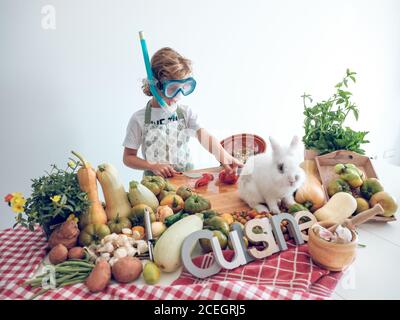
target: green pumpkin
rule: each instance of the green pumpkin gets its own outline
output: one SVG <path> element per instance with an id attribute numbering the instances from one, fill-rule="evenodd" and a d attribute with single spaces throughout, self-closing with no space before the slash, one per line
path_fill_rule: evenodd
<path id="1" fill-rule="evenodd" d="M 218 240 L 222 250 L 223 250 L 227 247 L 228 241 L 228 239 L 226 235 L 220 231 L 219 230 L 215 230 L 213 231 L 213 235 L 215 238 L 216 236 Z M 207 253 L 212 251 L 211 241 L 208 239 L 203 238 L 199 240 L 200 245 L 204 253 Z"/>
<path id="2" fill-rule="evenodd" d="M 361 193 L 362 196 L 367 200 L 369 200 L 374 194 L 379 192 L 384 191 L 384 189 L 382 185 L 378 179 L 374 178 L 368 178 L 370 179 L 366 179 L 360 189 Z"/>
<path id="3" fill-rule="evenodd" d="M 157 197 L 160 202 L 167 196 L 171 194 L 177 194 L 174 191 L 162 190 L 158 195 Z"/>
<path id="4" fill-rule="evenodd" d="M 206 225 L 203 227 L 206 229 L 212 230 L 216 230 L 220 231 L 227 236 L 229 235 L 230 229 L 229 225 L 223 218 L 216 216 L 213 217 L 207 220 Z"/>
<path id="5" fill-rule="evenodd" d="M 88 246 L 92 244 L 96 244 L 100 243 L 101 239 L 110 234 L 111 232 L 108 226 L 104 224 L 89 224 L 82 230 L 79 237 L 79 241 L 82 246 Z"/>
<path id="6" fill-rule="evenodd" d="M 141 225 L 139 226 L 144 226 L 144 215 L 146 207 L 149 210 L 150 214 L 150 218 L 151 222 L 155 222 L 156 221 L 156 217 L 152 208 L 148 206 L 143 204 L 140 204 L 133 207 L 130 214 L 128 218 L 131 222 L 132 226 L 136 226 Z"/>
<path id="7" fill-rule="evenodd" d="M 194 194 L 193 190 L 190 187 L 186 186 L 181 186 L 177 189 L 176 194 L 178 195 L 184 200 L 188 199 L 188 198 Z"/>
<path id="8" fill-rule="evenodd" d="M 192 195 L 186 199 L 185 202 L 184 206 L 185 212 L 192 214 L 196 213 L 200 213 L 202 211 L 210 209 L 211 207 L 210 201 L 198 195 Z"/>
<path id="9" fill-rule="evenodd" d="M 164 190 L 169 191 L 175 191 L 177 190 L 175 186 L 168 181 L 166 181 L 166 184 Z"/>
<path id="10" fill-rule="evenodd" d="M 345 192 L 350 193 L 350 187 L 348 183 L 342 179 L 334 179 L 330 181 L 327 188 L 328 195 L 331 197 L 335 194 L 339 192 Z"/>
<path id="11" fill-rule="evenodd" d="M 213 210 L 203 210 L 205 211 L 201 211 L 202 216 L 203 214 L 204 224 L 207 224 L 209 220 L 215 216 L 217 216 L 220 214 L 217 211 Z"/>
<path id="12" fill-rule="evenodd" d="M 142 178 L 141 184 L 145 186 L 149 189 L 157 196 L 161 191 L 165 189 L 166 185 L 166 183 L 165 179 L 159 176 L 146 176 Z"/>
<path id="13" fill-rule="evenodd" d="M 108 222 L 108 226 L 111 232 L 111 233 L 115 233 L 118 234 L 122 233 L 122 229 L 127 228 L 129 228 L 129 230 L 132 226 L 131 221 L 126 217 L 119 217 L 119 215 L 116 216 L 116 217 Z"/>

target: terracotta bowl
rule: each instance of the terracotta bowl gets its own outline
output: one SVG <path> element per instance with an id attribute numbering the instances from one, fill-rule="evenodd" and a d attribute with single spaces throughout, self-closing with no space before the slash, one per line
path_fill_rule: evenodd
<path id="1" fill-rule="evenodd" d="M 316 264 L 321 266 L 331 271 L 342 271 L 352 264 L 356 256 L 357 242 L 357 237 L 356 233 L 352 230 L 353 237 L 352 242 L 344 244 L 332 243 L 324 240 L 317 236 L 314 231 L 310 227 L 309 231 L 308 250 L 313 260 Z M 320 222 L 319 224 L 323 227 L 328 228 L 336 223 L 330 222 Z"/>
<path id="2" fill-rule="evenodd" d="M 257 154 L 262 153 L 266 151 L 266 143 L 264 139 L 259 136 L 252 134 L 243 133 L 241 134 L 237 134 L 224 139 L 220 142 L 223 147 L 228 153 L 242 161 L 245 162 L 249 155 Z"/>

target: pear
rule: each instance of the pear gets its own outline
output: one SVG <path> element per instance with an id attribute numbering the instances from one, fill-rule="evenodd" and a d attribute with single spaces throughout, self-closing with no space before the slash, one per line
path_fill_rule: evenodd
<path id="1" fill-rule="evenodd" d="M 356 169 L 352 168 L 346 168 L 345 173 L 340 174 L 340 178 L 346 181 L 351 187 L 356 188 L 360 187 L 363 183 L 363 181 Z"/>
<path id="2" fill-rule="evenodd" d="M 396 200 L 391 195 L 384 191 L 383 191 L 376 193 L 371 197 L 370 202 L 371 207 L 375 206 L 378 203 L 383 207 L 384 211 L 383 215 L 386 217 L 390 217 L 394 216 L 398 208 L 398 206 Z"/>
<path id="3" fill-rule="evenodd" d="M 340 164 L 336 164 L 334 168 L 336 174 L 340 174 L 344 172 L 345 168 L 346 168 L 344 164 L 338 163 Z"/>
<path id="4" fill-rule="evenodd" d="M 356 214 L 357 214 L 366 210 L 370 208 L 368 201 L 363 198 L 358 197 L 356 198 L 357 204 Z"/>

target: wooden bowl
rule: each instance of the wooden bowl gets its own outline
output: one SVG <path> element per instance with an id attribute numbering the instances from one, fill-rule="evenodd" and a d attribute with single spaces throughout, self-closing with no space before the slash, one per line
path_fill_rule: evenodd
<path id="1" fill-rule="evenodd" d="M 331 271 L 342 271 L 352 264 L 356 256 L 357 242 L 357 237 L 356 233 L 352 230 L 353 239 L 352 237 L 352 242 L 344 244 L 332 243 L 320 238 L 310 227 L 309 232 L 308 249 L 313 261 L 318 265 Z M 323 227 L 328 228 L 334 225 L 334 222 L 320 222 L 319 224 Z"/>
<path id="2" fill-rule="evenodd" d="M 224 139 L 220 142 L 224 149 L 230 154 L 239 160 L 245 162 L 245 161 L 249 155 L 257 154 L 262 153 L 266 151 L 266 143 L 264 139 L 259 136 L 252 134 L 243 133 L 241 134 L 237 134 Z"/>

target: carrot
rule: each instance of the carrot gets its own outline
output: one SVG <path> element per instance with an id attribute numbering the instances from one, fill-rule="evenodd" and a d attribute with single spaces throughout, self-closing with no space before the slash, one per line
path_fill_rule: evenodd
<path id="1" fill-rule="evenodd" d="M 80 168 L 77 173 L 78 180 L 81 190 L 88 194 L 88 198 L 91 203 L 90 207 L 87 212 L 83 214 L 80 218 L 80 227 L 83 228 L 89 224 L 107 224 L 107 216 L 98 196 L 97 179 L 95 170 L 91 166 L 80 154 L 74 151 L 70 151 L 80 160 Z"/>

